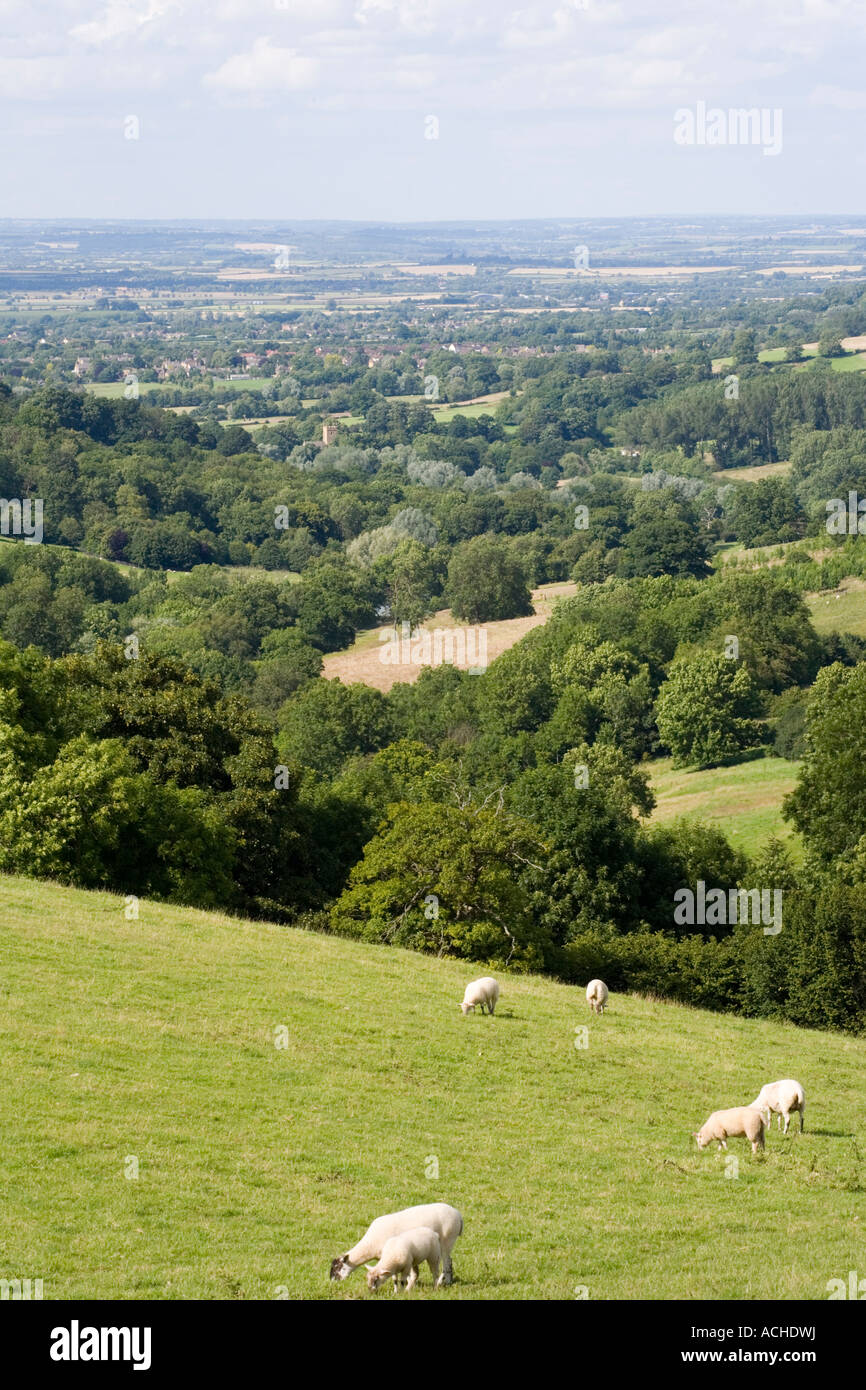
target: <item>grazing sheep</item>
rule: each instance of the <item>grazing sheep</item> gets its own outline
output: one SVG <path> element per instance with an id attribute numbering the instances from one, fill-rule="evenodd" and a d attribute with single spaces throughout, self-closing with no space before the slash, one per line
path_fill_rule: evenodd
<path id="1" fill-rule="evenodd" d="M 393 1276 L 393 1293 L 397 1293 L 402 1283 L 406 1283 L 407 1292 L 411 1291 L 417 1281 L 420 1265 L 426 1261 L 430 1268 L 434 1281 L 434 1287 L 439 1287 L 441 1252 L 440 1239 L 436 1231 L 426 1226 L 419 1226 L 388 1239 L 376 1264 L 368 1264 L 367 1283 L 370 1290 L 374 1290 L 389 1276 Z"/>
<path id="2" fill-rule="evenodd" d="M 487 1010 L 492 1016 L 501 990 L 496 980 L 491 977 L 483 977 L 470 983 L 466 987 L 463 1001 L 460 1006 L 464 1016 L 477 1005 L 480 1005 L 482 1014 Z"/>
<path id="3" fill-rule="evenodd" d="M 714 1140 L 718 1141 L 718 1148 L 727 1149 L 726 1138 L 740 1135 L 747 1137 L 751 1143 L 753 1156 L 759 1148 L 764 1149 L 764 1119 L 762 1113 L 750 1106 L 744 1106 L 713 1112 L 700 1130 L 693 1133 L 699 1149 L 703 1149 Z"/>
<path id="4" fill-rule="evenodd" d="M 804 1130 L 805 1094 L 802 1085 L 794 1079 L 786 1079 L 770 1083 L 763 1086 L 757 1098 L 750 1105 L 764 1114 L 766 1127 L 770 1127 L 770 1112 L 778 1113 L 778 1127 L 782 1128 L 782 1120 L 784 1116 L 784 1134 L 788 1132 L 791 1112 L 799 1112 L 800 1120 L 800 1133 Z"/>
<path id="5" fill-rule="evenodd" d="M 602 980 L 593 978 L 587 986 L 586 997 L 593 1012 L 597 1014 L 603 1013 L 609 996 L 608 988 Z"/>
<path id="6" fill-rule="evenodd" d="M 453 1280 L 451 1252 L 463 1228 L 463 1218 L 458 1210 L 444 1202 L 416 1206 L 375 1219 L 357 1244 L 331 1262 L 330 1279 L 344 1280 L 356 1269 L 370 1261 L 380 1259 L 386 1242 L 392 1237 L 421 1226 L 429 1227 L 439 1236 L 443 1269 L 437 1283 L 450 1284 Z"/>

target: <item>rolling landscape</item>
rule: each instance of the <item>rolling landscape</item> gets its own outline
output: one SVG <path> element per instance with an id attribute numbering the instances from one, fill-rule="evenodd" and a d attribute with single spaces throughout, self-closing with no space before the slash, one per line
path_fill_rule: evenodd
<path id="1" fill-rule="evenodd" d="M 514 1341 L 508 1308 L 526 1304 L 533 1352 L 567 1313 L 580 1375 L 665 1375 L 683 1364 L 807 1364 L 833 1383 L 858 1363 L 858 1317 L 834 1306 L 866 1298 L 866 217 L 862 209 L 865 12 L 850 0 L 721 8 L 707 0 L 541 0 L 514 10 L 481 0 L 260 0 L 206 7 L 198 0 L 45 0 L 0 31 L 0 979 L 0 1308 L 22 1371 L 92 1374 L 91 1362 L 168 1378 L 248 1378 L 261 1363 L 345 1378 L 360 1368 L 331 1344 L 345 1315 L 381 1375 L 411 1375 L 418 1344 L 405 1304 L 429 1302 L 449 1333 L 447 1305 L 476 1303 L 488 1379 Z M 461 1346 L 439 1373 L 475 1372 Z M 394 1309 L 381 1347 L 375 1303 Z"/>

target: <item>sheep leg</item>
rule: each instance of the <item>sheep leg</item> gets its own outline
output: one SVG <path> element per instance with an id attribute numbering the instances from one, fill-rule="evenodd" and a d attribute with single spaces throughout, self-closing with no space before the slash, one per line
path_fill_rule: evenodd
<path id="1" fill-rule="evenodd" d="M 442 1249 L 442 1271 L 437 1282 L 439 1286 L 447 1286 L 453 1284 L 453 1269 L 450 1252 Z"/>
<path id="2" fill-rule="evenodd" d="M 406 1290 L 408 1294 L 413 1289 L 418 1279 L 419 1269 L 418 1265 L 413 1265 L 406 1285 Z"/>
<path id="3" fill-rule="evenodd" d="M 804 1117 L 805 1105 L 803 1105 L 800 1110 L 800 1133 L 802 1134 L 804 1127 Z"/>
<path id="4" fill-rule="evenodd" d="M 789 1127 L 790 1117 L 790 1112 L 785 1113 L 784 1120 L 784 1134 L 787 1135 Z M 780 1123 L 781 1121 L 781 1114 L 780 1116 Z"/>
<path id="5" fill-rule="evenodd" d="M 433 1280 L 434 1288 L 439 1287 L 440 1283 L 440 1263 L 438 1259 L 433 1258 L 428 1261 L 429 1266 Z"/>

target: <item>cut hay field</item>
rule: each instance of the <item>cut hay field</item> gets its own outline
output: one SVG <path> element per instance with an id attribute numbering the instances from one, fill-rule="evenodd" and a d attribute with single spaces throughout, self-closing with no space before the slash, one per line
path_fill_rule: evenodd
<path id="1" fill-rule="evenodd" d="M 785 841 L 797 861 L 802 857 L 801 841 L 781 813 L 782 800 L 794 788 L 799 764 L 785 759 L 766 757 L 732 766 L 695 771 L 675 770 L 670 759 L 657 759 L 645 766 L 658 802 L 651 818 L 653 822 L 666 822 L 681 816 L 702 820 L 721 829 L 734 847 L 754 856 L 773 836 Z"/>
<path id="2" fill-rule="evenodd" d="M 393 630 L 389 625 L 360 632 L 351 648 L 325 655 L 322 675 L 329 679 L 339 679 L 345 683 L 361 683 L 385 692 L 398 682 L 414 683 L 420 673 L 421 665 L 410 661 L 393 664 L 384 662 L 385 642 L 382 633 L 391 634 Z M 488 664 L 533 629 L 548 620 L 558 599 L 572 596 L 576 591 L 577 585 L 568 581 L 541 586 L 532 593 L 534 612 L 525 617 L 481 624 L 475 627 L 475 632 L 483 632 L 486 643 L 486 657 Z M 466 633 L 472 625 L 459 624 L 447 608 L 432 615 L 413 635 L 413 644 L 418 640 L 421 633 L 463 628 Z M 458 667 L 465 668 L 474 665 L 473 659 L 453 661 Z M 478 651 L 465 639 L 467 652 Z"/>
<path id="3" fill-rule="evenodd" d="M 342 1285 L 328 1282 L 328 1265 L 379 1214 L 419 1202 L 449 1200 L 464 1212 L 453 1287 L 433 1293 L 426 1268 L 413 1299 L 573 1299 L 582 1288 L 590 1299 L 826 1299 L 828 1280 L 863 1267 L 866 1218 L 866 1041 L 614 994 L 604 1017 L 590 1016 L 581 989 L 499 971 L 503 994 L 496 1018 L 463 1017 L 457 1006 L 471 965 L 142 901 L 139 921 L 125 921 L 123 899 L 7 877 L 0 882 L 2 941 L 0 1117 L 4 1136 L 4 1217 L 0 1231 L 0 1277 L 43 1278 L 45 1299 L 393 1299 L 388 1291 L 370 1296 L 359 1272 Z M 714 1107 L 750 1101 L 767 1079 L 794 1074 L 803 1081 L 808 1101 L 806 1134 L 770 1135 L 765 1155 L 752 1159 L 743 1141 L 732 1139 L 728 1153 L 698 1152 L 691 1135 Z"/>

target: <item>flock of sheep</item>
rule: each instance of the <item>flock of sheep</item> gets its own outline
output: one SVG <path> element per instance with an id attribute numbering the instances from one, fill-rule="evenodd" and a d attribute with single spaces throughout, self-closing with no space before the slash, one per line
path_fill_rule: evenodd
<path id="1" fill-rule="evenodd" d="M 464 1227 L 461 1212 L 444 1202 L 411 1207 L 375 1219 L 357 1244 L 331 1261 L 330 1278 L 343 1280 L 363 1264 L 367 1269 L 367 1285 L 372 1290 L 391 1277 L 395 1294 L 404 1285 L 409 1292 L 417 1282 L 420 1265 L 428 1263 L 436 1288 L 453 1283 L 452 1250 Z M 801 1134 L 804 1128 L 805 1096 L 801 1083 L 788 1079 L 764 1085 L 752 1104 L 714 1112 L 694 1135 L 700 1150 L 716 1140 L 720 1149 L 727 1149 L 727 1138 L 744 1135 L 751 1143 L 753 1154 L 764 1147 L 764 1130 L 770 1126 L 770 1112 L 778 1114 L 778 1125 L 787 1135 L 791 1113 L 799 1113 Z M 468 984 L 460 1007 L 464 1016 L 478 1007 L 492 1016 L 501 991 L 498 982 L 493 977 L 483 977 Z M 603 1014 L 609 994 L 606 984 L 594 978 L 586 988 L 586 998 L 594 1014 Z"/>

